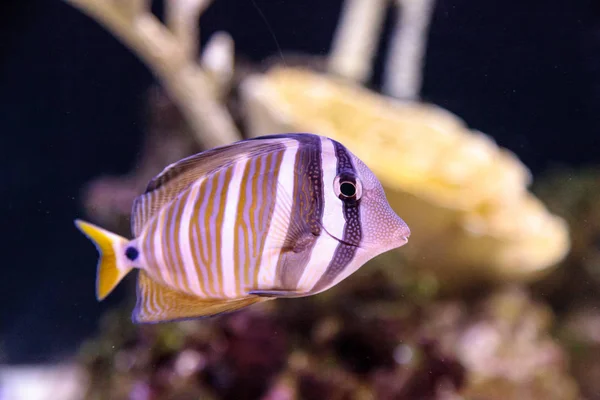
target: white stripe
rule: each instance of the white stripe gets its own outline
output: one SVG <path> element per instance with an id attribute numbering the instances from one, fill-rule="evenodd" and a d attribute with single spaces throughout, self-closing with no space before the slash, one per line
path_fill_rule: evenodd
<path id="1" fill-rule="evenodd" d="M 193 185 L 190 189 L 190 192 L 182 214 L 181 215 L 181 223 L 179 235 L 179 242 L 184 269 L 188 284 L 193 293 L 202 297 L 206 297 L 206 294 L 202 290 L 199 281 L 199 277 L 197 273 L 192 253 L 192 245 L 190 241 L 190 224 L 200 185 L 203 179 L 193 184 Z"/>
<path id="2" fill-rule="evenodd" d="M 311 253 L 310 259 L 299 281 L 298 290 L 302 291 L 311 289 L 317 282 L 325 272 L 330 262 L 333 258 L 335 251 L 339 242 L 329 235 L 342 239 L 345 223 L 342 201 L 336 195 L 334 189 L 334 183 L 337 172 L 337 159 L 333 142 L 329 138 L 321 137 L 321 144 L 322 148 L 321 157 L 321 162 L 323 181 L 324 207 L 322 224 L 329 234 L 324 231 L 317 241 Z"/>
<path id="3" fill-rule="evenodd" d="M 222 288 L 224 296 L 230 298 L 238 297 L 240 295 L 236 291 L 235 277 L 234 268 L 236 268 L 235 245 L 235 236 L 234 231 L 236 222 L 238 205 L 240 198 L 240 189 L 245 167 L 248 162 L 248 156 L 235 163 L 231 180 L 227 182 L 228 188 L 224 213 L 224 219 L 221 232 L 218 232 L 222 237 L 221 248 L 216 250 L 221 253 L 221 267 L 223 288 Z"/>
<path id="4" fill-rule="evenodd" d="M 294 176 L 295 160 L 298 149 L 298 143 L 294 141 L 289 142 L 285 142 L 286 148 L 284 152 L 278 176 L 276 178 L 279 186 L 275 198 L 275 204 L 266 239 L 260 265 L 256 267 L 259 268 L 258 279 L 258 289 L 269 290 L 274 288 L 276 276 L 276 269 L 278 260 L 280 253 L 280 247 L 285 237 L 289 223 L 291 201 L 294 191 Z M 287 200 L 282 200 L 282 195 L 287 196 Z M 273 233 L 279 231 L 279 235 Z"/>
<path id="5" fill-rule="evenodd" d="M 164 254 L 162 249 L 163 239 L 163 230 L 166 229 L 165 222 L 166 211 L 166 207 L 163 207 L 157 216 L 158 219 L 155 231 L 154 232 L 154 247 L 155 257 L 157 264 L 158 268 L 158 272 L 165 283 L 175 289 L 175 282 L 168 269 Z"/>

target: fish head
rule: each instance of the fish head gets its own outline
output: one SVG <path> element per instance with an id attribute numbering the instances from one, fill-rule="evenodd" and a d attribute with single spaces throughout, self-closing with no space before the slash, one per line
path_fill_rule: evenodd
<path id="1" fill-rule="evenodd" d="M 353 160 L 357 174 L 357 181 L 360 185 L 361 196 L 359 200 L 359 206 L 362 236 L 360 248 L 367 252 L 371 253 L 372 257 L 387 251 L 403 246 L 408 242 L 411 232 L 407 224 L 392 208 L 387 199 L 383 186 L 373 172 L 359 159 L 353 155 Z"/>
<path id="2" fill-rule="evenodd" d="M 340 201 L 339 206 L 347 224 L 353 219 L 356 221 L 349 232 L 354 234 L 347 235 L 346 239 L 337 238 L 342 242 L 346 242 L 357 247 L 363 261 L 367 260 L 387 251 L 400 247 L 406 244 L 411 233 L 407 224 L 391 207 L 386 197 L 382 184 L 372 171 L 357 157 L 348 150 L 344 149 L 351 160 L 352 167 L 338 170 L 331 188 L 332 194 Z M 358 218 L 352 218 L 353 215 Z"/>
<path id="3" fill-rule="evenodd" d="M 402 246 L 407 243 L 411 232 L 404 220 L 397 215 L 388 202 L 382 185 L 373 172 L 357 157 L 340 144 L 334 141 L 334 151 L 327 155 L 327 167 L 324 171 L 325 183 L 325 211 L 323 221 L 323 230 L 336 242 L 334 258 L 325 258 L 327 269 L 323 279 L 312 288 L 311 293 L 317 293 L 338 283 L 356 271 L 369 260 L 385 252 Z"/>

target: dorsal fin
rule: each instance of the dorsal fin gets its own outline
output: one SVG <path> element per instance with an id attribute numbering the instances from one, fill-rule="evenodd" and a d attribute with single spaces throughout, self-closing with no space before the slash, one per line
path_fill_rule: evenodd
<path id="1" fill-rule="evenodd" d="M 144 194 L 136 198 L 133 205 L 131 222 L 133 237 L 139 236 L 146 223 L 165 205 L 169 203 L 201 177 L 210 175 L 246 157 L 252 157 L 273 151 L 281 150 L 286 143 L 295 142 L 293 135 L 287 136 L 283 135 L 276 137 L 262 137 L 238 142 L 199 153 L 183 159 L 168 166 L 159 174 L 150 181 Z"/>

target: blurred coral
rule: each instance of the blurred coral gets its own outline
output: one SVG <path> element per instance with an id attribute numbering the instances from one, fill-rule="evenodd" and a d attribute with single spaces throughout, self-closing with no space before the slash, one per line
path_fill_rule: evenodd
<path id="1" fill-rule="evenodd" d="M 383 25 L 384 19 L 390 0 L 348 0 L 344 2 L 337 28 L 333 40 L 331 52 L 328 59 L 327 68 L 330 73 L 358 82 L 364 83 L 371 77 L 372 63 L 377 48 L 377 44 Z"/>
<path id="2" fill-rule="evenodd" d="M 459 118 L 435 106 L 411 102 L 403 102 L 382 96 L 354 84 L 304 69 L 275 67 L 266 74 L 251 76 L 242 83 L 241 91 L 246 107 L 249 134 L 253 136 L 284 131 L 306 131 L 317 132 L 340 140 L 371 167 L 386 187 L 390 203 L 406 220 L 413 232 L 410 245 L 403 249 L 413 268 L 432 270 L 448 284 L 461 285 L 474 283 L 481 279 L 502 280 L 531 280 L 563 258 L 569 249 L 569 237 L 567 227 L 563 220 L 548 213 L 543 204 L 526 190 L 530 180 L 529 170 L 511 153 L 500 148 L 486 135 L 469 130 Z"/>
<path id="3" fill-rule="evenodd" d="M 598 295 L 600 288 L 600 170 L 596 168 L 577 170 L 566 168 L 558 168 L 541 176 L 533 189 L 547 203 L 550 210 L 564 217 L 570 225 L 572 236 L 572 250 L 559 268 L 533 286 L 534 290 L 550 304 L 558 315 L 559 323 L 557 333 L 563 346 L 570 354 L 573 374 L 576 378 L 583 394 L 588 399 L 600 399 L 600 299 Z"/>
<path id="4" fill-rule="evenodd" d="M 128 231 L 128 219 L 133 199 L 143 191 L 148 181 L 169 164 L 203 149 L 231 143 L 242 138 L 238 128 L 227 107 L 234 71 L 234 46 L 232 38 L 226 32 L 218 32 L 211 37 L 201 55 L 200 61 L 196 61 L 199 50 L 199 17 L 210 4 L 212 0 L 175 0 L 165 3 L 165 25 L 151 12 L 151 2 L 135 0 L 118 1 L 112 0 L 66 0 L 71 4 L 92 17 L 126 45 L 145 63 L 160 81 L 163 89 L 155 89 L 150 97 L 150 126 L 141 157 L 135 170 L 123 177 L 100 177 L 85 188 L 84 201 L 89 217 L 97 223 L 127 235 Z"/>
<path id="5" fill-rule="evenodd" d="M 329 57 L 286 53 L 284 68 L 278 57 L 258 65 L 234 59 L 234 40 L 224 31 L 214 35 L 199 55 L 198 20 L 210 0 L 175 0 L 165 3 L 165 25 L 151 13 L 148 1 L 66 0 L 98 20 L 147 64 L 165 89 L 150 90 L 147 136 L 136 167 L 125 177 L 100 177 L 85 189 L 86 210 L 93 221 L 127 235 L 131 203 L 155 174 L 168 164 L 200 150 L 250 136 L 291 131 L 312 131 L 340 140 L 368 164 L 383 182 L 391 204 L 406 220 L 414 235 L 402 251 L 384 254 L 337 287 L 313 297 L 265 303 L 240 312 L 208 320 L 159 325 L 133 326 L 129 318 L 130 303 L 104 317 L 99 336 L 83 345 L 79 356 L 89 375 L 88 399 L 221 399 L 298 400 L 302 399 L 365 400 L 544 399 L 569 400 L 579 398 L 578 387 L 588 399 L 600 398 L 597 294 L 599 287 L 600 175 L 575 172 L 554 175 L 535 188 L 553 212 L 568 220 L 572 235 L 563 219 L 549 213 L 544 204 L 528 191 L 530 172 L 512 153 L 497 146 L 489 136 L 469 129 L 458 117 L 436 106 L 384 96 L 359 85 L 368 80 L 382 20 L 391 0 L 346 0 Z M 384 93 L 398 97 L 417 99 L 427 26 L 433 8 L 432 1 L 395 1 L 401 25 L 394 28 L 384 75 Z M 438 296 L 441 289 L 476 287 L 479 291 L 449 291 L 449 297 Z M 522 283 L 548 275 L 530 291 Z M 550 270 L 568 253 L 572 236 L 573 248 L 560 269 Z M 495 282 L 497 287 L 476 284 L 482 281 Z M 531 298 L 546 299 L 553 309 Z M 550 335 L 558 331 L 560 342 Z M 569 375 L 569 363 L 577 381 Z"/>
<path id="6" fill-rule="evenodd" d="M 174 399 L 201 398 L 274 400 L 279 399 L 454 399 L 465 398 L 498 399 L 577 399 L 577 387 L 568 374 L 566 355 L 548 333 L 552 325 L 552 315 L 547 308 L 532 301 L 524 289 L 511 287 L 474 300 L 472 305 L 462 300 L 442 300 L 419 307 L 409 298 L 403 299 L 382 274 L 374 273 L 359 281 L 350 281 L 334 290 L 333 296 L 286 300 L 258 306 L 219 318 L 175 324 L 146 326 L 133 330 L 125 315 L 115 313 L 104 320 L 101 337 L 85 345 L 82 356 L 91 380 L 89 398 L 123 399 L 144 392 L 140 398 L 167 398 Z"/>
<path id="7" fill-rule="evenodd" d="M 537 290 L 549 300 L 555 309 L 561 311 L 583 303 L 588 303 L 596 299 L 600 290 L 600 170 L 591 168 L 582 170 L 576 170 L 563 168 L 550 171 L 540 178 L 534 187 L 535 192 L 543 199 L 551 211 L 565 218 L 570 227 L 572 240 L 571 250 L 568 256 L 557 270 L 536 285 Z"/>
<path id="8" fill-rule="evenodd" d="M 600 309 L 596 303 L 595 305 L 579 306 L 569 311 L 562 324 L 559 332 L 559 336 L 566 350 L 570 353 L 572 369 L 573 374 L 576 378 L 582 393 L 587 399 L 600 399 Z"/>
<path id="9" fill-rule="evenodd" d="M 227 144 L 240 139 L 240 134 L 231 117 L 221 102 L 224 93 L 227 89 L 233 68 L 233 43 L 228 34 L 222 32 L 214 36 L 207 46 L 207 53 L 203 54 L 201 65 L 196 60 L 199 48 L 198 19 L 202 13 L 210 4 L 212 0 L 171 0 L 165 3 L 166 26 L 151 11 L 151 2 L 140 0 L 65 0 L 92 17 L 126 45 L 143 61 L 160 80 L 162 85 L 185 116 L 192 128 L 192 132 L 200 144 L 210 147 Z"/>
<path id="10" fill-rule="evenodd" d="M 339 139 L 370 165 L 387 187 L 391 203 L 405 218 L 414 232 L 410 245 L 403 249 L 413 268 L 426 273 L 435 272 L 434 277 L 444 282 L 444 287 L 471 285 L 481 280 L 532 280 L 562 259 L 570 247 L 567 227 L 562 220 L 549 214 L 541 203 L 527 191 L 529 172 L 512 153 L 497 147 L 489 137 L 469 130 L 459 118 L 437 107 L 413 102 L 403 102 L 379 95 L 346 80 L 297 68 L 273 68 L 268 73 L 252 75 L 243 80 L 239 89 L 243 103 L 236 103 L 237 83 L 233 66 L 233 42 L 225 32 L 211 37 L 199 64 L 194 58 L 198 50 L 198 19 L 210 0 L 175 1 L 165 4 L 166 26 L 150 12 L 147 3 L 131 0 L 124 2 L 89 0 L 68 0 L 104 25 L 142 58 L 160 79 L 165 89 L 188 122 L 190 128 L 184 130 L 194 138 L 200 148 L 229 143 L 241 137 L 230 111 L 234 107 L 243 114 L 249 136 L 293 130 L 312 131 Z M 369 75 L 362 56 L 372 51 L 378 31 L 374 27 L 382 15 L 385 1 L 378 2 L 369 17 L 359 12 L 366 2 L 348 0 L 338 27 L 328 66 L 332 72 L 360 80 Z M 88 208 L 97 222 L 117 226 L 130 201 L 155 169 L 144 167 L 142 172 L 119 180 L 108 178 L 97 182 L 89 189 Z M 160 143 L 160 155 L 147 150 L 145 159 L 160 164 L 190 154 L 195 149 L 185 137 L 162 141 L 151 135 L 148 146 Z M 431 11 L 429 2 L 415 8 L 399 1 L 398 6 L 417 15 L 418 37 L 423 37 Z M 419 74 L 407 73 L 408 79 L 388 76 L 392 86 L 418 88 Z M 413 70 L 420 62 L 422 50 L 409 51 L 398 33 L 393 53 L 414 52 Z M 365 43 L 348 47 L 352 23 L 365 32 Z"/>
<path id="11" fill-rule="evenodd" d="M 162 89 L 155 87 L 148 92 L 148 104 L 146 113 L 148 121 L 147 133 L 135 168 L 125 176 L 120 177 L 106 176 L 97 178 L 88 184 L 84 189 L 83 200 L 87 214 L 91 219 L 104 226 L 121 232 L 126 236 L 130 234 L 129 221 L 133 200 L 145 190 L 148 182 L 166 166 L 200 150 L 199 146 L 191 133 L 191 129 L 175 105 Z"/>

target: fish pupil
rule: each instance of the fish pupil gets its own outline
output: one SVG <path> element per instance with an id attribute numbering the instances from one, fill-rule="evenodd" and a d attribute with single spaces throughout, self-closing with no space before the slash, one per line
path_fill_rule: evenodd
<path id="1" fill-rule="evenodd" d="M 340 185 L 340 193 L 345 197 L 352 197 L 356 195 L 356 187 L 353 183 L 346 181 L 347 182 L 342 182 Z"/>
<path id="2" fill-rule="evenodd" d="M 128 247 L 125 252 L 126 257 L 131 261 L 134 261 L 139 255 L 139 254 L 138 250 L 133 247 Z"/>

